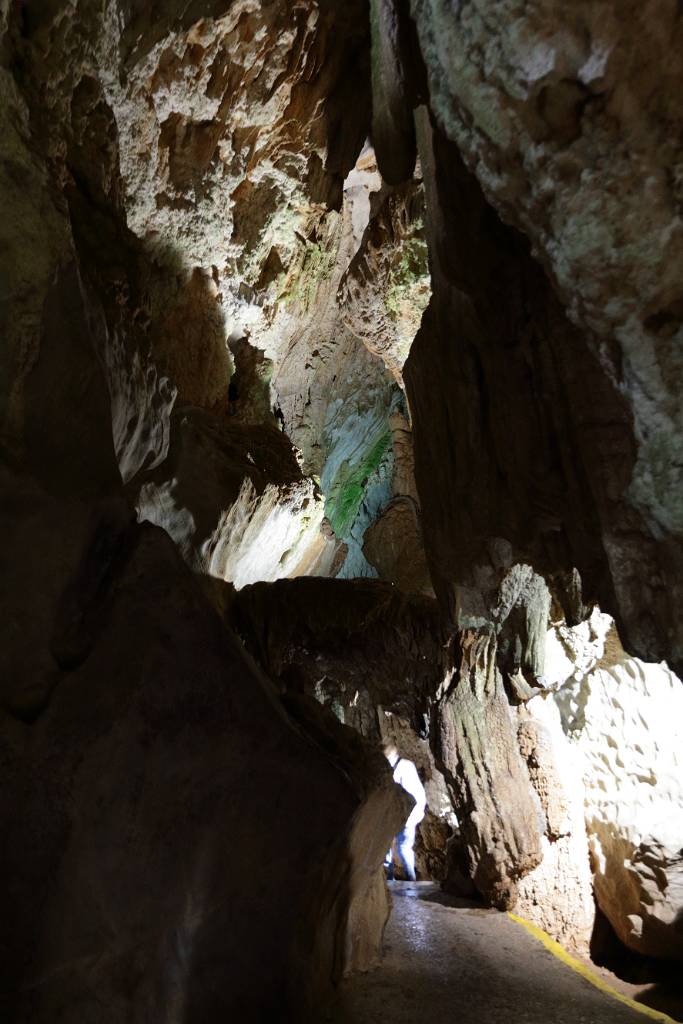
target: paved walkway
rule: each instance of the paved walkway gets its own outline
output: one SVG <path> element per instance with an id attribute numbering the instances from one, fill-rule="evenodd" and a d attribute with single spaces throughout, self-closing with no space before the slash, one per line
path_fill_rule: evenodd
<path id="1" fill-rule="evenodd" d="M 385 937 L 385 958 L 381 966 L 368 974 L 355 976 L 345 983 L 328 1018 L 331 1024 L 646 1024 L 649 1018 L 598 989 L 558 959 L 524 929 L 506 915 L 445 896 L 433 883 L 399 883 L 391 883 L 394 906 Z"/>

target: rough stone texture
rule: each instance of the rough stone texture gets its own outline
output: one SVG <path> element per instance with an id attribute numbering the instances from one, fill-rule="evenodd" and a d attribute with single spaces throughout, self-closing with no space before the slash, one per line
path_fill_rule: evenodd
<path id="1" fill-rule="evenodd" d="M 433 701 L 449 662 L 447 637 L 442 633 L 434 599 L 402 596 L 384 582 L 298 579 L 271 586 L 258 585 L 244 589 L 224 606 L 223 611 L 251 651 L 286 693 L 307 692 L 377 748 L 392 740 L 402 755 L 415 763 L 426 790 L 428 813 L 418 832 L 416 851 L 419 877 L 441 879 L 445 873 L 446 844 L 456 819 L 446 783 L 435 762 L 428 738 Z"/>
<path id="2" fill-rule="evenodd" d="M 559 714 L 551 697 L 536 696 L 519 713 L 518 738 L 522 755 L 526 762 L 533 787 L 540 800 L 545 825 L 541 841 L 543 857 L 539 865 L 518 882 L 516 911 L 549 933 L 566 948 L 587 954 L 595 915 L 595 910 L 584 813 L 584 789 L 580 759 L 563 734 Z"/>
<path id="3" fill-rule="evenodd" d="M 105 358 L 111 406 L 112 431 L 119 469 L 123 483 L 128 483 L 143 469 L 152 470 L 167 457 L 170 443 L 171 417 L 178 391 L 168 378 L 160 375 L 153 362 L 146 363 L 137 351 L 128 356 L 119 338 L 114 334 L 107 348 Z"/>
<path id="4" fill-rule="evenodd" d="M 426 880 L 443 881 L 447 873 L 447 852 L 448 842 L 452 833 L 452 829 L 447 820 L 427 809 L 424 818 L 417 828 L 415 846 L 415 859 L 417 876 L 419 880 Z M 400 877 L 397 872 L 394 877 Z"/>
<path id="5" fill-rule="evenodd" d="M 514 907 L 517 896 L 517 880 L 539 865 L 543 855 L 541 840 L 543 831 L 541 807 L 530 781 L 527 765 L 520 755 L 512 712 L 505 694 L 501 676 L 495 665 L 495 640 L 473 632 L 462 643 L 462 662 L 439 707 L 439 732 L 436 738 L 439 764 L 449 786 L 467 854 L 469 873 L 478 891 L 493 905 L 505 909 Z"/>
<path id="6" fill-rule="evenodd" d="M 170 3 L 160 16 L 140 11 L 117 25 L 116 4 L 110 4 L 98 40 L 98 74 L 115 117 L 120 140 L 122 185 L 129 227 L 161 262 L 178 267 L 182 281 L 192 280 L 197 268 L 214 280 L 221 298 L 227 334 L 242 329 L 272 307 L 286 275 L 307 250 L 310 231 L 327 203 L 339 205 L 342 181 L 362 144 L 366 114 L 359 106 L 351 118 L 346 104 L 350 75 L 358 97 L 367 87 L 362 4 L 347 5 L 342 13 L 326 3 L 305 2 L 290 10 L 280 5 L 241 0 L 225 10 L 219 3 L 178 12 Z M 123 61 L 126 76 L 115 73 Z"/>
<path id="7" fill-rule="evenodd" d="M 626 946 L 646 955 L 683 959 L 683 857 L 683 792 L 681 767 L 683 694 L 680 681 L 662 664 L 648 664 L 624 654 L 611 617 L 595 611 L 588 621 L 575 628 L 559 626 L 549 633 L 548 680 L 558 688 L 553 694 L 567 737 L 577 753 L 585 787 L 585 812 L 597 902 Z"/>
<path id="8" fill-rule="evenodd" d="M 487 594 L 490 610 L 487 624 L 484 605 L 460 633 L 458 648 L 460 663 L 445 672 L 440 686 L 435 739 L 438 765 L 448 781 L 467 852 L 469 872 L 479 892 L 492 904 L 508 908 L 515 905 L 518 880 L 535 868 L 542 860 L 542 810 L 525 761 L 521 758 L 515 722 L 509 701 L 525 702 L 541 688 L 546 625 L 550 600 L 544 581 L 527 566 L 517 564 L 502 575 L 494 601 L 491 590 Z M 480 574 L 480 587 L 490 586 L 496 576 Z"/>
<path id="9" fill-rule="evenodd" d="M 302 453 L 304 471 L 318 476 L 326 502 L 326 517 L 338 541 L 347 547 L 344 560 L 337 573 L 346 576 L 375 576 L 378 571 L 366 560 L 362 549 L 365 531 L 391 498 L 392 457 L 390 420 L 403 403 L 402 393 L 380 357 L 351 332 L 345 323 L 339 297 L 340 284 L 359 245 L 370 213 L 373 191 L 380 186 L 368 152 L 364 152 L 344 184 L 342 213 L 331 212 L 319 221 L 304 258 L 266 334 L 257 338 L 273 362 L 272 390 L 283 427 Z"/>
<path id="10" fill-rule="evenodd" d="M 415 132 L 411 112 L 414 84 L 411 80 L 412 67 L 409 57 L 410 38 L 409 29 L 400 0 L 371 0 L 370 9 L 372 32 L 372 83 L 373 105 L 372 133 L 382 175 L 389 184 L 400 184 L 412 175 L 416 157 Z"/>
<path id="11" fill-rule="evenodd" d="M 375 197 L 369 222 L 359 248 L 342 280 L 339 300 L 343 308 L 344 322 L 367 347 L 381 357 L 398 382 L 402 382 L 401 372 L 431 293 L 426 242 L 424 236 L 424 194 L 419 180 L 413 179 L 401 188 L 394 190 L 385 189 Z"/>
<path id="12" fill-rule="evenodd" d="M 389 417 L 393 454 L 392 497 L 375 515 L 374 520 L 366 527 L 363 537 L 363 553 L 369 564 L 375 568 L 381 578 L 389 580 L 405 592 L 434 595 L 423 544 L 420 507 L 415 483 L 412 435 L 407 419 L 400 411 Z"/>
<path id="13" fill-rule="evenodd" d="M 413 744 L 432 726 L 435 750 L 461 817 L 461 845 L 479 890 L 495 904 L 517 906 L 567 943 L 581 944 L 587 927 L 585 843 L 567 752 L 548 697 L 543 643 L 552 594 L 572 624 L 597 600 L 614 614 L 630 651 L 681 665 L 680 358 L 680 24 L 672 4 L 615 5 L 426 0 L 144 3 L 12 3 L 0 1 L 0 196 L 1 425 L 3 574 L 0 757 L 7 774 L 0 801 L 11 882 L 2 950 L 16 1020 L 213 1019 L 313 1015 L 317 997 L 346 970 L 374 962 L 388 906 L 378 863 L 405 810 L 384 766 L 320 704 L 375 740 L 390 713 L 401 717 Z M 657 688 L 677 702 L 676 680 L 616 654 L 586 682 L 572 666 L 556 700 L 586 767 L 589 827 L 598 897 L 620 936 L 640 951 L 680 956 L 680 840 L 658 799 L 680 806 L 679 760 L 661 728 L 644 728 Z M 294 581 L 233 591 L 247 583 L 303 573 L 383 577 L 392 582 Z M 442 869 L 443 816 L 423 829 L 424 854 Z M 162 532 L 131 521 L 134 502 L 141 517 L 162 524 L 200 580 L 195 579 Z M 274 676 L 272 690 L 251 657 Z M 251 655 L 233 638 L 236 623 Z"/>
<path id="14" fill-rule="evenodd" d="M 621 349 L 620 365 L 610 365 L 631 403 L 639 449 L 629 495 L 660 527 L 677 535 L 683 530 L 683 509 L 680 498 L 681 423 L 678 396 L 681 366 L 675 351 L 681 336 L 680 282 L 677 269 L 683 256 L 681 150 L 677 130 L 683 122 L 681 45 L 683 34 L 677 3 L 588 6 L 573 8 L 548 0 L 528 4 L 480 2 L 461 9 L 414 0 L 412 6 L 429 75 L 431 107 L 445 130 L 457 143 L 493 202 L 524 229 L 555 276 L 573 318 Z"/>
<path id="15" fill-rule="evenodd" d="M 620 13 L 572 10 L 553 3 L 452 5 L 417 1 L 410 4 L 426 69 L 431 109 L 417 112 L 417 142 L 427 198 L 427 231 L 433 294 L 403 372 L 411 412 L 425 547 L 436 594 L 464 644 L 480 652 L 475 691 L 499 693 L 497 670 L 504 672 L 508 700 L 525 701 L 544 680 L 542 639 L 550 600 L 539 600 L 545 576 L 575 622 L 593 598 L 614 612 L 629 647 L 644 656 L 681 659 L 680 623 L 673 610 L 680 604 L 681 554 L 677 479 L 678 409 L 671 402 L 681 383 L 672 341 L 680 322 L 668 315 L 644 322 L 675 300 L 675 257 L 680 242 L 675 202 L 658 159 L 664 137 L 664 165 L 676 165 L 673 125 L 680 116 L 679 62 L 667 49 L 665 82 L 655 98 L 645 73 L 629 72 L 641 51 L 643 8 L 630 23 Z M 474 792 L 484 810 L 465 837 L 471 860 L 480 862 L 486 890 L 532 871 L 543 836 L 533 822 L 531 789 L 518 805 L 495 799 L 497 764 L 516 763 L 508 713 L 502 692 L 497 716 L 470 704 L 470 691 L 456 675 L 451 688 L 447 715 L 456 807 L 467 831 L 466 810 Z M 385 82 L 378 94 L 386 144 L 377 150 L 381 170 L 404 152 L 405 127 L 386 102 L 386 75 L 393 90 L 420 71 L 416 53 L 377 44 L 373 54 L 373 81 Z M 510 568 L 525 564 L 539 583 L 522 590 L 504 631 L 500 629 L 501 583 Z M 550 276 L 535 263 L 525 239 L 496 219 L 489 202 L 529 235 Z M 461 759 L 477 735 L 493 769 L 480 774 L 481 750 L 468 763 Z M 377 5 L 398 40 L 403 8 Z M 633 150 L 607 140 L 620 126 L 636 129 Z M 598 98 L 571 67 L 593 77 L 605 74 Z M 670 336 L 657 351 L 643 333 L 663 330 Z M 654 189 L 653 218 L 644 226 L 645 191 Z M 647 43 L 656 51 L 666 36 L 660 24 Z M 579 568 L 584 593 L 567 585 Z M 527 782 L 515 767 L 517 798 Z M 567 319 L 553 284 L 574 321 Z"/>
<path id="16" fill-rule="evenodd" d="M 102 11 L 82 2 L 63 12 L 49 4 L 31 11 L 13 5 L 10 18 L 11 44 L 21 57 L 20 87 L 3 71 L 13 122 L 6 131 L 17 152 L 7 163 L 7 196 L 16 193 L 13 176 L 22 160 L 37 210 L 47 210 L 34 226 L 44 272 L 15 262 L 1 301 L 10 296 L 12 324 L 37 336 L 40 309 L 55 268 L 77 251 L 81 276 L 100 302 L 97 355 L 107 372 L 115 448 L 124 482 L 162 463 L 168 452 L 174 401 L 234 415 L 243 422 L 274 423 L 274 409 L 304 454 L 306 471 L 319 475 L 344 421 L 337 409 L 326 415 L 336 379 L 351 378 L 345 368 L 353 364 L 360 380 L 375 376 L 375 391 L 350 379 L 341 399 L 357 394 L 360 419 L 368 429 L 358 437 L 361 491 L 367 476 L 363 463 L 388 430 L 378 422 L 388 409 L 390 383 L 378 360 L 365 359 L 360 343 L 326 347 L 324 374 L 316 373 L 321 344 L 335 327 L 325 321 L 322 284 L 333 294 L 365 226 L 350 197 L 363 206 L 377 174 L 359 172 L 343 199 L 343 183 L 358 154 L 369 126 L 368 22 L 363 2 L 343 5 L 307 0 L 291 9 L 250 0 L 185 9 L 171 2 L 153 16 L 108 0 Z M 22 381 L 37 354 L 38 337 L 16 338 L 8 347 L 7 447 L 21 449 Z M 7 223 L 8 243 L 33 247 L 32 219 L 18 194 L 10 205 L 19 217 Z M 229 389 L 235 346 L 241 354 L 249 345 L 262 370 L 242 364 L 234 395 Z M 310 452 L 325 448 L 322 460 Z"/>
<path id="17" fill-rule="evenodd" d="M 446 858 L 445 873 L 441 883 L 444 891 L 454 896 L 474 900 L 481 901 L 481 895 L 477 890 L 471 878 L 468 853 L 466 843 L 459 828 L 457 826 L 449 838 L 445 853 Z"/>
<path id="18" fill-rule="evenodd" d="M 384 868 L 377 865 L 383 860 L 388 845 L 386 836 L 402 826 L 414 802 L 400 787 L 392 785 L 387 793 L 386 763 L 381 755 L 361 739 L 354 730 L 339 725 L 334 717 L 311 698 L 290 693 L 285 700 L 286 707 L 324 749 L 338 761 L 343 758 L 344 771 L 350 774 L 353 785 L 367 797 L 355 815 L 348 845 L 351 865 L 347 884 L 347 906 L 343 947 L 337 953 L 341 955 L 343 973 L 347 975 L 355 971 L 366 971 L 381 960 L 383 932 L 389 916 L 391 904 L 385 881 Z"/>
<path id="19" fill-rule="evenodd" d="M 182 404 L 203 405 L 209 408 L 225 408 L 232 369 L 231 360 L 226 344 L 226 331 L 223 315 L 217 301 L 218 291 L 214 278 L 207 272 L 197 267 L 191 272 L 167 310 L 162 315 L 153 333 L 153 346 L 161 363 L 168 367 L 170 375 L 178 388 L 177 401 Z"/>
<path id="20" fill-rule="evenodd" d="M 157 484 L 194 569 L 205 569 L 202 547 L 236 503 L 251 524 L 266 517 L 239 493 L 248 485 L 262 500 L 271 485 L 320 518 L 314 482 L 303 478 L 289 441 L 275 430 L 270 400 L 240 422 L 229 386 L 234 346 L 260 316 L 264 325 L 316 245 L 318 224 L 327 238 L 339 225 L 343 181 L 363 142 L 371 107 L 348 99 L 364 95 L 367 26 L 363 4 L 298 3 L 294 8 L 242 0 L 234 5 L 165 3 L 159 10 L 109 1 L 0 5 L 0 84 L 3 132 L 0 315 L 8 339 L 2 355 L 2 451 L 14 468 L 2 472 L 2 571 L 12 590 L 3 596 L 2 715 L 0 722 L 2 874 L 7 881 L 1 929 L 3 1021 L 55 1022 L 319 1019 L 318 1003 L 343 972 L 375 961 L 387 910 L 380 865 L 389 840 L 405 818 L 405 800 L 383 760 L 318 706 L 285 706 L 206 599 L 228 586 L 194 577 L 162 530 L 134 522 L 132 505 L 142 486 Z M 290 570 L 296 538 L 277 549 L 264 535 L 252 557 L 271 574 Z M 252 578 L 253 563 L 229 569 L 225 545 L 210 552 L 224 576 Z M 382 364 L 357 342 L 385 391 L 393 386 Z M 280 492 L 265 526 L 283 510 Z"/>
<path id="21" fill-rule="evenodd" d="M 163 527 L 176 543 L 191 568 L 234 583 L 237 588 L 261 580 L 271 580 L 294 574 L 316 541 L 323 514 L 323 502 L 311 478 L 304 478 L 287 437 L 273 427 L 246 426 L 215 418 L 197 409 L 176 410 L 172 419 L 172 439 L 167 458 L 154 472 L 143 477 L 137 500 L 138 518 Z"/>
<path id="22" fill-rule="evenodd" d="M 368 694 L 372 707 L 380 706 L 422 723 L 448 663 L 447 638 L 441 630 L 436 601 L 419 595 L 406 596 L 384 581 L 359 579 L 351 581 L 303 578 L 245 587 L 235 598 L 229 610 L 230 619 L 252 653 L 259 659 L 270 677 L 280 680 L 283 687 L 315 693 L 317 684 L 328 678 L 332 684 L 331 691 L 342 705 L 353 705 L 361 694 Z"/>
<path id="23" fill-rule="evenodd" d="M 555 581 L 574 579 L 573 567 L 580 569 L 585 598 L 599 597 L 602 606 L 615 608 L 628 630 L 629 642 L 646 650 L 659 650 L 670 630 L 672 593 L 664 582 L 677 564 L 676 550 L 651 539 L 639 513 L 625 500 L 634 454 L 629 409 L 579 332 L 566 317 L 542 270 L 533 262 L 524 239 L 497 219 L 455 148 L 421 112 L 418 137 L 427 197 L 427 236 L 430 244 L 433 296 L 404 368 L 415 446 L 415 466 L 426 552 L 438 599 L 454 626 L 478 654 L 468 666 L 480 679 L 475 685 L 455 679 L 448 704 L 450 770 L 456 780 L 454 802 L 475 874 L 477 860 L 482 866 L 477 886 L 491 898 L 512 899 L 513 883 L 539 863 L 543 836 L 532 811 L 536 799 L 526 771 L 519 773 L 515 731 L 508 726 L 507 701 L 527 700 L 544 681 L 544 635 L 550 603 L 543 575 L 575 613 L 583 601 Z M 499 767 L 505 799 L 494 796 Z M 486 713 L 488 694 L 499 703 L 494 713 Z M 502 670 L 507 699 L 494 675 Z M 468 825 L 473 802 L 481 813 Z M 483 759 L 491 766 L 483 774 L 478 767 Z M 507 764 L 512 764 L 515 781 L 508 779 Z M 459 743 L 472 757 L 456 753 Z"/>
<path id="24" fill-rule="evenodd" d="M 680 57 L 683 28 L 678 3 L 617 3 L 568 5 L 546 0 L 525 4 L 487 0 L 462 5 L 412 0 L 411 8 L 428 77 L 430 106 L 442 132 L 457 144 L 460 154 L 502 216 L 526 232 L 593 357 L 593 370 L 579 377 L 580 387 L 600 388 L 613 408 L 624 405 L 617 419 L 598 401 L 580 431 L 592 433 L 597 456 L 586 468 L 601 524 L 605 558 L 615 594 L 601 605 L 616 614 L 625 641 L 639 656 L 680 664 L 683 648 L 680 617 L 672 612 L 680 603 L 682 513 L 681 478 L 682 429 L 680 344 L 683 331 L 679 267 L 683 256 L 680 129 L 683 122 L 683 64 Z M 462 172 L 442 163 L 440 195 L 431 213 L 443 208 L 443 193 L 461 191 Z M 502 430 L 506 418 L 493 393 L 490 368 L 483 364 L 488 393 Z M 468 274 L 453 282 L 477 301 Z M 570 402 L 573 398 L 572 377 L 563 366 L 562 377 Z M 547 377 L 536 372 L 536 395 L 548 390 Z M 607 486 L 600 484 L 596 468 L 609 465 Z M 564 438 L 559 453 L 565 462 L 572 456 Z M 584 574 L 585 552 L 578 552 L 575 562 Z M 647 578 L 648 587 L 635 587 L 635 576 Z M 545 337 L 555 352 L 559 339 Z"/>
<path id="25" fill-rule="evenodd" d="M 642 650 L 657 651 L 672 628 L 670 597 L 678 585 L 670 575 L 678 564 L 679 550 L 663 538 L 657 543 L 649 536 L 643 520 L 625 499 L 634 457 L 631 418 L 624 401 L 582 337 L 565 316 L 545 276 L 531 258 L 523 238 L 497 220 L 455 149 L 421 117 L 420 140 L 426 187 L 434 295 L 404 369 L 415 440 L 416 475 L 423 511 L 425 546 L 437 594 L 456 622 L 471 611 L 488 616 L 485 582 L 500 560 L 500 539 L 511 546 L 510 559 L 527 561 L 547 575 L 580 571 L 585 597 L 614 610 L 630 644 Z M 447 226 L 458 223 L 456 241 Z"/>
<path id="26" fill-rule="evenodd" d="M 90 394 L 103 366 L 110 399 L 112 432 L 120 473 L 133 494 L 183 441 L 170 439 L 174 404 L 190 404 L 245 424 L 282 426 L 303 454 L 303 471 L 316 475 L 328 501 L 328 520 L 337 538 L 334 546 L 319 538 L 320 558 L 307 554 L 299 571 L 331 573 L 377 575 L 362 551 L 365 530 L 390 499 L 391 459 L 389 419 L 399 392 L 381 361 L 342 325 L 336 296 L 340 280 L 360 244 L 370 213 L 370 195 L 381 186 L 370 149 L 354 165 L 369 124 L 368 25 L 364 4 L 336 5 L 308 0 L 289 13 L 280 6 L 241 0 L 226 11 L 213 4 L 179 13 L 172 2 L 152 19 L 143 11 L 120 11 L 114 0 L 101 12 L 83 3 L 67 11 L 11 8 L 10 43 L 21 56 L 21 75 L 4 75 L 13 116 L 8 135 L 17 152 L 7 164 L 7 195 L 15 195 L 14 172 L 23 160 L 36 208 L 53 204 L 35 228 L 40 259 L 53 261 L 21 284 L 22 262 L 8 264 L 8 322 L 34 332 L 8 346 L 6 448 L 19 454 L 23 443 L 24 380 L 41 346 L 38 311 L 60 262 L 70 267 L 50 298 L 49 321 L 63 294 L 75 321 L 73 353 L 58 350 L 38 381 L 37 393 L 52 374 L 55 407 L 80 405 L 79 428 L 89 405 L 106 417 L 101 396 Z M 33 246 L 33 237 L 8 220 L 7 244 Z M 42 396 L 38 429 L 59 439 L 64 423 L 47 430 L 46 403 Z M 107 460 L 93 452 L 86 477 L 93 478 Z M 296 568 L 301 553 L 292 548 L 285 573 Z M 292 509 L 274 509 L 270 520 L 287 518 Z M 80 339 L 95 334 L 95 359 L 89 340 L 86 353 Z M 386 546 L 398 542 L 385 523 Z M 25 215 L 19 195 L 9 206 Z"/>
<path id="27" fill-rule="evenodd" d="M 388 418 L 396 404 L 398 391 L 382 362 L 343 326 L 336 296 L 340 280 L 360 244 L 370 211 L 369 195 L 381 185 L 367 153 L 353 166 L 369 126 L 368 23 L 362 2 L 343 6 L 309 0 L 288 11 L 280 5 L 241 0 L 226 11 L 214 4 L 178 13 L 172 2 L 153 19 L 144 12 L 119 13 L 116 0 L 109 0 L 103 17 L 81 4 L 69 18 L 46 9 L 27 20 L 24 46 L 32 77 L 27 84 L 41 141 L 67 199 L 75 245 L 93 289 L 102 298 L 102 337 L 97 354 L 107 371 L 115 443 L 122 479 L 142 484 L 144 471 L 161 466 L 170 452 L 173 403 L 190 404 L 243 423 L 281 425 L 302 455 L 304 472 L 318 477 L 338 543 L 334 551 L 305 559 L 306 571 L 377 575 L 362 551 L 365 530 L 388 502 L 387 483 L 391 476 Z M 383 530 L 388 548 L 395 544 L 391 518 Z M 405 308 L 403 279 L 396 293 Z"/>

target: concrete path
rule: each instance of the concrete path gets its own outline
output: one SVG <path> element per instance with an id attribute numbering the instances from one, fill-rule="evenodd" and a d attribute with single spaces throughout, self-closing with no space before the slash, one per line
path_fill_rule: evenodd
<path id="1" fill-rule="evenodd" d="M 345 983 L 327 1020 L 333 1024 L 647 1024 L 648 1017 L 592 986 L 587 980 L 558 959 L 524 929 L 506 915 L 445 896 L 433 883 L 395 883 L 391 883 L 393 909 L 385 937 L 385 959 L 379 968 L 367 974 L 355 976 Z"/>

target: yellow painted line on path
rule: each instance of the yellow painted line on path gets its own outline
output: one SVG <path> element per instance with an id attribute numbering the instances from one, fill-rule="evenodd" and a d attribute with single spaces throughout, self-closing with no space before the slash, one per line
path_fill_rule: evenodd
<path id="1" fill-rule="evenodd" d="M 620 993 L 583 963 L 573 957 L 557 942 L 550 937 L 544 930 L 525 919 L 509 911 L 508 916 L 512 921 L 526 929 L 530 934 L 544 945 L 547 950 L 569 967 L 588 981 L 592 985 L 636 1011 L 662 1024 L 681 1024 L 666 1014 L 634 1000 Z"/>

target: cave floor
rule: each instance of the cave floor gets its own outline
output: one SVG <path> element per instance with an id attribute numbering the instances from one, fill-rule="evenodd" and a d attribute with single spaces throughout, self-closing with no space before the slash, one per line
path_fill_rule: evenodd
<path id="1" fill-rule="evenodd" d="M 598 989 L 548 951 L 522 927 L 512 921 L 507 915 L 447 896 L 431 883 L 390 883 L 394 906 L 385 935 L 385 957 L 380 967 L 366 974 L 353 976 L 342 987 L 327 1020 L 333 1024 L 438 1024 L 456 1021 L 461 1024 L 641 1024 L 649 1018 Z"/>

